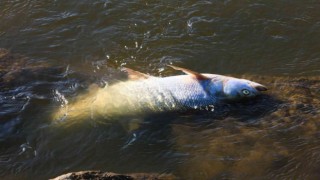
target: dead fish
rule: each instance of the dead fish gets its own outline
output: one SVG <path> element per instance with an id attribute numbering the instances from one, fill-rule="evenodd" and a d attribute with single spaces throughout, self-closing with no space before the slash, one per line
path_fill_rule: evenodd
<path id="1" fill-rule="evenodd" d="M 68 117 L 77 119 L 92 118 L 103 118 L 115 116 L 136 115 L 146 114 L 171 111 L 177 111 L 200 108 L 210 106 L 214 106 L 222 102 L 232 102 L 255 97 L 268 89 L 261 84 L 249 80 L 214 74 L 204 74 L 180 67 L 168 65 L 174 69 L 182 71 L 186 74 L 166 77 L 155 77 L 127 68 L 122 69 L 127 72 L 129 79 L 128 81 L 121 82 L 102 88 L 83 96 L 73 103 L 69 104 L 67 110 L 65 110 L 64 117 Z"/>

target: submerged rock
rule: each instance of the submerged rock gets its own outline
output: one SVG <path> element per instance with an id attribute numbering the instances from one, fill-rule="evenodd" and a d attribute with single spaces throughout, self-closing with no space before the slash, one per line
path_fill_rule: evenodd
<path id="1" fill-rule="evenodd" d="M 319 151 L 320 113 L 320 77 L 273 77 L 245 76 L 245 78 L 254 79 L 265 84 L 269 89 L 266 97 L 261 97 L 248 102 L 236 104 L 232 107 L 228 107 L 228 111 L 222 115 L 221 120 L 212 121 L 211 117 L 205 118 L 209 123 L 210 128 L 199 123 L 182 123 L 172 125 L 172 132 L 175 139 L 175 147 L 177 152 L 188 155 L 178 169 L 177 175 L 183 179 L 293 179 L 297 178 L 306 179 L 320 179 L 319 169 L 320 155 Z"/>
<path id="2" fill-rule="evenodd" d="M 142 173 L 124 174 L 119 174 L 110 172 L 92 171 L 81 171 L 77 172 L 73 172 L 69 173 L 53 178 L 52 180 L 162 180 L 160 179 L 172 180 L 179 179 L 173 175 L 167 174 L 146 173 Z"/>
<path id="3" fill-rule="evenodd" d="M 52 79 L 55 75 L 63 73 L 64 69 L 60 67 L 52 67 L 48 64 L 44 62 L 33 62 L 28 58 L 22 55 L 13 53 L 6 49 L 0 48 L 0 85 L 4 86 L 7 89 L 11 88 L 11 89 L 16 87 L 22 85 L 38 80 Z M 57 80 L 57 77 L 54 79 Z"/>

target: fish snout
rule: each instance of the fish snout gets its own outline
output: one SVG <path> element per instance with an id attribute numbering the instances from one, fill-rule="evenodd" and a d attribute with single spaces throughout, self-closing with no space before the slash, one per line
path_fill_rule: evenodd
<path id="1" fill-rule="evenodd" d="M 261 84 L 253 82 L 251 82 L 250 85 L 258 91 L 266 91 L 269 89 L 267 87 Z"/>

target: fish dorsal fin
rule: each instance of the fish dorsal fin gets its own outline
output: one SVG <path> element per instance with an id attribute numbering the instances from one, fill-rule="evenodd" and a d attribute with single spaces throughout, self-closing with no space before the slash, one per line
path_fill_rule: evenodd
<path id="1" fill-rule="evenodd" d="M 138 80 L 147 79 L 151 77 L 152 77 L 152 76 L 136 71 L 129 68 L 124 67 L 120 70 L 126 72 L 128 76 L 129 79 L 132 80 Z"/>
<path id="2" fill-rule="evenodd" d="M 204 75 L 194 71 L 188 69 L 175 66 L 171 65 L 166 65 L 176 70 L 178 70 L 182 71 L 186 74 L 190 75 L 199 80 L 205 80 L 210 79 L 210 78 Z"/>

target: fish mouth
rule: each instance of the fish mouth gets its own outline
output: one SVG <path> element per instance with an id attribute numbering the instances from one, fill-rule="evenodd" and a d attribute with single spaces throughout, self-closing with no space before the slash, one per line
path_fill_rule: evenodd
<path id="1" fill-rule="evenodd" d="M 258 91 L 266 91 L 269 89 L 267 87 L 263 85 L 258 83 L 253 82 L 252 81 L 251 86 L 257 90 Z"/>
<path id="2" fill-rule="evenodd" d="M 254 87 L 259 91 L 267 91 L 268 89 L 268 88 L 262 85 L 260 86 Z"/>

